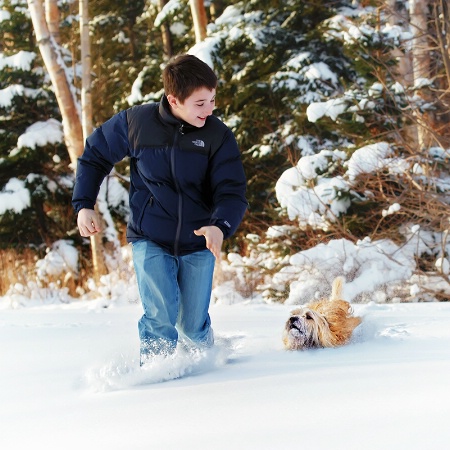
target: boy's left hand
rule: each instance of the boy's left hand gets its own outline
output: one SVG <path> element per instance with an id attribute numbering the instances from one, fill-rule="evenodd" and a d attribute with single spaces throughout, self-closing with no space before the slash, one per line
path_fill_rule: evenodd
<path id="1" fill-rule="evenodd" d="M 220 259 L 222 243 L 223 243 L 223 232 L 217 227 L 213 225 L 209 226 L 205 226 L 193 232 L 198 236 L 204 236 L 206 240 L 206 247 L 212 252 L 216 259 Z"/>

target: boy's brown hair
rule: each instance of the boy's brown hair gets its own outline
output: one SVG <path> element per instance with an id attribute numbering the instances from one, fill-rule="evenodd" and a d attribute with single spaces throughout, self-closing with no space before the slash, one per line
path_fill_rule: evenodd
<path id="1" fill-rule="evenodd" d="M 175 97 L 182 103 L 196 90 L 204 87 L 210 90 L 216 89 L 217 85 L 217 77 L 211 68 L 205 63 L 198 58 L 192 55 L 185 54 L 177 56 L 171 59 L 163 71 L 162 75 L 165 94 L 167 95 L 171 94 Z"/>

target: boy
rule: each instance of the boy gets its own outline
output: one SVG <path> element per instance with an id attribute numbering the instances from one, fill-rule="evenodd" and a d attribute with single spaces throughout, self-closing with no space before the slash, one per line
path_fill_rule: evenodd
<path id="1" fill-rule="evenodd" d="M 215 258 L 219 258 L 223 240 L 235 232 L 243 217 L 247 206 L 245 196 L 246 182 L 238 148 L 233 134 L 219 119 L 212 115 L 214 109 L 217 78 L 209 66 L 193 55 L 181 55 L 170 61 L 163 71 L 164 95 L 161 102 L 136 106 L 117 114 L 93 132 L 86 142 L 84 153 L 79 159 L 73 198 L 73 205 L 78 214 L 78 227 L 81 235 L 88 238 L 101 230 L 94 208 L 100 185 L 115 163 L 126 157 L 130 157 L 130 217 L 127 229 L 127 240 L 133 245 L 133 260 L 144 313 L 138 324 L 140 340 L 141 365 L 154 355 L 174 353 L 179 337 L 200 348 L 207 348 L 213 345 L 214 339 L 208 311 L 210 299 Z"/>

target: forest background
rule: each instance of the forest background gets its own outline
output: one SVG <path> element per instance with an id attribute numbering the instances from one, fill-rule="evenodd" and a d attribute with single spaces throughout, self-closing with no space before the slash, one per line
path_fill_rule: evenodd
<path id="1" fill-rule="evenodd" d="M 374 278 L 380 301 L 448 300 L 450 296 L 449 194 L 450 126 L 450 8 L 447 0 L 379 1 L 239 1 L 137 0 L 133 2 L 110 1 L 0 0 L 0 296 L 56 298 L 60 301 L 76 298 L 114 297 L 114 288 L 133 279 L 129 250 L 124 237 L 128 211 L 128 171 L 126 162 L 117 166 L 102 186 L 98 203 L 107 230 L 96 243 L 79 237 L 71 200 L 77 156 L 83 151 L 83 137 L 118 111 L 144 102 L 159 101 L 162 95 L 161 69 L 172 55 L 188 52 L 195 54 L 213 67 L 219 78 L 216 114 L 233 130 L 240 147 L 248 181 L 249 209 L 237 234 L 224 246 L 224 257 L 216 272 L 216 286 L 231 285 L 245 299 L 257 294 L 269 301 L 300 302 L 311 294 L 326 290 L 334 276 L 343 273 L 349 283 L 357 280 L 363 266 L 383 267 L 383 278 Z M 360 286 L 353 301 L 367 301 L 369 286 Z"/>

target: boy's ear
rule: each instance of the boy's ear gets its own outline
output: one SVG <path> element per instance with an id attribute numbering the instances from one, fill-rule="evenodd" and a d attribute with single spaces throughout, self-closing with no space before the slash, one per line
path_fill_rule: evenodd
<path id="1" fill-rule="evenodd" d="M 171 107 L 176 108 L 180 102 L 178 100 L 174 95 L 170 94 L 168 94 L 167 97 L 168 102 Z"/>

